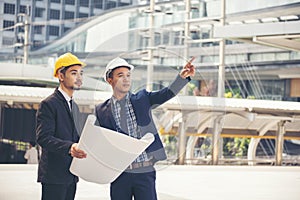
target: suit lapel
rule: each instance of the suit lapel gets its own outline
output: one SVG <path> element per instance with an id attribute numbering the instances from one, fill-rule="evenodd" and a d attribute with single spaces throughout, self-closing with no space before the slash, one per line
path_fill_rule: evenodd
<path id="1" fill-rule="evenodd" d="M 63 104 L 68 113 L 69 119 L 73 125 L 74 128 L 75 126 L 75 130 L 76 134 L 74 135 L 78 135 L 80 136 L 79 132 L 78 123 L 79 123 L 78 118 L 79 112 L 78 107 L 74 105 L 75 102 L 73 102 L 73 107 L 72 111 L 71 111 L 69 106 L 68 103 L 64 97 L 58 89 L 59 88 L 56 88 L 55 93 L 59 100 L 62 101 Z"/>
<path id="2" fill-rule="evenodd" d="M 117 130 L 117 126 L 114 118 L 112 114 L 112 100 L 110 99 L 107 105 L 108 107 L 108 113 L 107 111 L 108 117 L 109 123 L 110 123 L 113 129 L 113 130 Z"/>
<path id="3" fill-rule="evenodd" d="M 106 104 L 104 109 L 102 109 L 106 111 L 102 113 L 105 115 L 101 116 L 100 116 L 102 120 L 101 119 L 102 123 L 100 121 L 100 124 L 107 125 L 109 126 L 107 127 L 113 130 L 117 130 L 117 126 L 113 116 L 112 113 L 112 101 L 113 100 L 109 99 Z"/>
<path id="4" fill-rule="evenodd" d="M 65 108 L 68 112 L 70 119 L 73 120 L 73 117 L 69 107 L 68 103 L 65 99 L 64 97 L 58 89 L 59 88 L 56 88 L 55 93 L 57 97 L 58 97 L 60 101 L 62 101 Z"/>

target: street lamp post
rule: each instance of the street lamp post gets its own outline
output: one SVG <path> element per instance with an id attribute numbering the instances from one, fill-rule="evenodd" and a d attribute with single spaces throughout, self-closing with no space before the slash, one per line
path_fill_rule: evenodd
<path id="1" fill-rule="evenodd" d="M 28 64 L 28 59 L 29 43 L 29 27 L 28 16 L 26 13 L 25 17 L 24 26 L 24 42 L 23 57 L 24 61 L 23 59 L 23 64 Z"/>
<path id="2" fill-rule="evenodd" d="M 220 98 L 224 97 L 224 89 L 225 83 L 224 85 L 225 77 L 225 40 L 226 39 L 222 38 L 219 43 L 219 65 L 218 82 L 218 97 Z M 221 26 L 224 26 L 225 24 L 226 0 L 222 0 L 221 3 L 221 15 L 220 22 Z"/>
<path id="3" fill-rule="evenodd" d="M 185 4 L 185 21 L 184 25 L 185 23 L 184 34 L 184 44 L 185 46 L 184 51 L 185 49 L 184 53 L 184 57 L 185 59 L 189 59 L 189 44 L 188 39 L 189 41 L 190 24 L 189 22 L 190 18 L 190 11 L 191 7 L 190 4 L 190 0 L 184 0 L 186 1 Z"/>
<path id="4" fill-rule="evenodd" d="M 28 60 L 29 42 L 29 25 L 30 25 L 29 21 L 29 17 L 27 13 L 22 13 L 18 14 L 18 17 L 22 17 L 22 22 L 17 23 L 15 26 L 16 27 L 24 26 L 24 41 L 22 45 L 23 47 L 23 64 L 28 64 Z"/>
<path id="5" fill-rule="evenodd" d="M 153 84 L 153 73 L 154 69 L 153 64 L 153 56 L 154 38 L 154 30 L 153 32 L 154 24 L 154 14 L 155 0 L 150 0 L 150 6 L 149 15 L 150 13 L 149 20 L 149 46 L 148 53 L 149 59 L 147 69 L 147 83 L 146 88 L 149 92 L 150 91 L 154 88 L 152 86 Z"/>
<path id="6" fill-rule="evenodd" d="M 224 93 L 225 89 L 224 90 L 225 83 L 224 85 L 225 77 L 225 40 L 226 39 L 222 38 L 219 43 L 219 60 L 218 81 L 218 98 L 220 98 L 224 97 Z M 212 163 L 213 165 L 217 165 L 219 160 L 219 157 L 222 151 L 221 144 L 221 130 L 222 130 L 220 121 L 222 120 L 222 116 L 221 115 L 218 119 L 214 121 L 214 129 L 212 141 L 213 146 L 212 149 Z M 220 19 L 221 27 L 225 25 L 226 5 L 226 0 L 221 0 L 221 15 Z"/>
<path id="7" fill-rule="evenodd" d="M 183 112 L 182 115 L 182 119 L 181 126 L 179 134 L 179 139 L 178 158 L 178 163 L 179 165 L 183 165 L 185 161 L 186 147 L 186 128 L 185 130 L 186 124 L 186 113 Z M 184 57 L 185 59 L 189 59 L 189 41 L 188 43 L 189 38 L 190 26 L 189 22 L 190 18 L 190 0 L 185 0 L 185 19 L 184 38 L 184 46 L 185 44 L 184 53 Z M 184 89 L 184 93 L 186 96 L 187 92 L 187 87 L 185 87 Z"/>

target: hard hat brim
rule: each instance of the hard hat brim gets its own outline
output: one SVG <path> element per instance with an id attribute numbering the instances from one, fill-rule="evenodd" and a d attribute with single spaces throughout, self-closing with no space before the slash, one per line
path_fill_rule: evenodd
<path id="1" fill-rule="evenodd" d="M 86 64 L 80 60 L 74 55 L 72 53 L 68 52 L 60 56 L 57 60 L 55 64 L 54 73 L 54 77 L 58 77 L 57 72 L 63 68 L 68 67 L 75 65 L 80 65 L 85 68 Z"/>
<path id="2" fill-rule="evenodd" d="M 77 63 L 73 64 L 72 64 L 68 66 L 62 66 L 58 68 L 57 68 L 53 75 L 55 76 L 53 77 L 58 77 L 58 71 L 62 69 L 63 68 L 64 68 L 76 65 L 81 65 L 82 68 L 86 66 L 86 64 L 82 62 Z"/>
<path id="3" fill-rule="evenodd" d="M 134 68 L 134 66 L 128 63 L 125 59 L 118 57 L 114 59 L 109 62 L 106 67 L 105 71 L 103 75 L 104 80 L 107 82 L 107 78 L 110 73 L 115 69 L 121 67 L 127 67 L 131 72 Z"/>

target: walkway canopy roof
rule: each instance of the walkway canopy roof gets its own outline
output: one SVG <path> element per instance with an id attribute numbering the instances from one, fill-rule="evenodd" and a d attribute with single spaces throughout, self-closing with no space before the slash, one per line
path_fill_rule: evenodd
<path id="1" fill-rule="evenodd" d="M 185 96 L 177 96 L 156 109 L 154 113 L 157 127 L 164 133 L 169 133 L 174 130 L 178 129 L 179 123 L 183 118 L 186 119 L 186 129 L 189 134 L 210 134 L 216 117 L 221 115 L 224 116 L 222 126 L 222 134 L 226 134 L 239 136 L 258 137 L 263 135 L 273 137 L 277 129 L 277 123 L 281 121 L 286 121 L 286 138 L 296 139 L 300 139 L 300 103 L 296 102 L 244 99 L 206 97 Z M 14 103 L 38 103 L 52 93 L 55 89 L 51 88 L 23 87 L 12 86 L 0 86 L 0 98 L 3 103 L 13 104 Z M 88 106 L 92 108 L 97 104 L 104 101 L 112 96 L 111 92 L 90 91 L 83 90 L 75 92 L 76 102 L 82 106 Z"/>
<path id="2" fill-rule="evenodd" d="M 276 101 L 265 100 L 245 99 L 225 98 L 205 97 L 181 96 L 171 100 L 162 106 L 162 108 L 167 110 L 160 119 L 160 125 L 166 133 L 178 128 L 180 123 L 184 116 L 186 121 L 185 127 L 188 133 L 191 135 L 205 136 L 207 134 L 212 134 L 212 129 L 214 125 L 214 120 L 219 116 L 223 116 L 222 125 L 222 135 L 232 137 L 236 136 L 247 137 L 257 137 L 266 136 L 272 138 L 274 138 L 277 128 L 277 123 L 281 121 L 286 121 L 286 137 L 295 138 L 300 139 L 300 103 L 296 102 Z"/>
<path id="3" fill-rule="evenodd" d="M 43 65 L 35 65 L 15 63 L 2 63 L 4 70 L 0 70 L 0 81 L 11 83 L 9 82 L 13 82 L 14 84 L 25 85 L 23 84 L 41 87 L 57 87 L 59 83 L 58 79 L 53 76 L 53 69 L 52 65 L 51 67 Z M 111 87 L 107 84 L 102 81 L 92 78 L 84 74 L 84 81 L 82 87 L 83 89 L 92 90 L 110 91 Z"/>

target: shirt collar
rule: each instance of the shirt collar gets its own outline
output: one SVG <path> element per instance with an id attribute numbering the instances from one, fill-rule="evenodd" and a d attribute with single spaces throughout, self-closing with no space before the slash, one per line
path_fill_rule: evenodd
<path id="1" fill-rule="evenodd" d="M 68 96 L 68 95 L 65 91 L 64 92 L 60 86 L 58 89 L 62 94 L 68 103 L 72 98 Z"/>
<path id="2" fill-rule="evenodd" d="M 112 98 L 111 97 L 113 103 L 115 104 L 116 102 L 121 101 L 125 101 L 126 103 L 129 99 L 130 95 L 130 93 L 128 92 L 125 97 L 120 100 L 119 100 L 115 97 L 113 95 Z"/>

